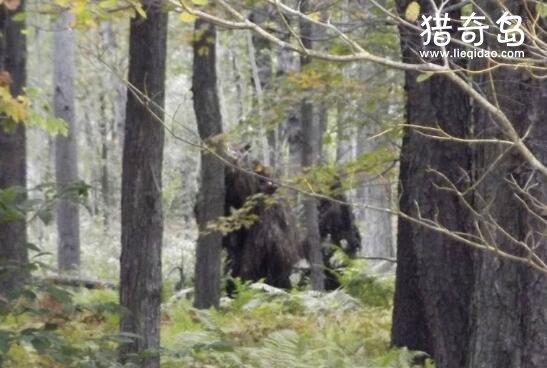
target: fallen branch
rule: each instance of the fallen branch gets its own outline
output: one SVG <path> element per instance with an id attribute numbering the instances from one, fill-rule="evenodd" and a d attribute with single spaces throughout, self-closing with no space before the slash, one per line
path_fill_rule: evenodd
<path id="1" fill-rule="evenodd" d="M 118 285 L 114 283 L 108 281 L 93 279 L 69 276 L 53 275 L 47 276 L 40 276 L 35 278 L 39 281 L 48 282 L 57 285 L 73 287 L 81 287 L 89 289 L 109 289 L 114 290 L 118 289 Z"/>

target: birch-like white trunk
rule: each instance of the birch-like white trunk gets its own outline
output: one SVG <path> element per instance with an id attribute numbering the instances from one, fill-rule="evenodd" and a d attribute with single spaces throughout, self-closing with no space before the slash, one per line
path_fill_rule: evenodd
<path id="1" fill-rule="evenodd" d="M 363 209 L 361 213 L 361 219 L 364 224 L 364 228 L 362 228 L 362 251 L 365 256 L 382 257 L 394 257 L 393 242 L 393 230 L 392 215 L 384 211 L 380 211 L 371 209 Z M 375 174 L 365 174 L 364 181 L 358 190 L 358 198 L 359 202 L 378 208 L 390 208 L 390 204 L 392 195 L 392 185 L 386 177 Z M 376 149 L 382 143 L 368 140 L 375 134 L 374 125 L 370 124 L 360 128 L 358 133 L 357 150 L 358 156 Z"/>

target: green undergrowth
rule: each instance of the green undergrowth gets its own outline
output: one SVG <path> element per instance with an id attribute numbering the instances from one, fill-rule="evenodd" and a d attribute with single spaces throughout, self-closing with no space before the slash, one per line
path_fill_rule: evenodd
<path id="1" fill-rule="evenodd" d="M 380 278 L 348 273 L 343 288 L 327 294 L 304 290 L 287 292 L 261 284 L 238 283 L 237 296 L 233 299 L 224 298 L 218 310 L 195 310 L 190 300 L 171 297 L 164 302 L 162 314 L 162 368 L 187 367 L 302 367 L 408 367 L 414 353 L 390 348 L 391 300 L 393 289 L 393 278 Z M 118 335 L 119 318 L 123 312 L 117 303 L 117 292 L 108 290 L 67 290 L 48 287 L 19 298 L 17 302 L 3 311 L 0 321 L 0 367 L 12 368 L 27 367 L 122 367 L 116 360 L 116 349 L 119 344 L 133 337 Z"/>

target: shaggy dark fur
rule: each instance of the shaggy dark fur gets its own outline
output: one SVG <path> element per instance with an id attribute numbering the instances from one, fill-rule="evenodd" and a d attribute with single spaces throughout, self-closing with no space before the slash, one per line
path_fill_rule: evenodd
<path id="1" fill-rule="evenodd" d="M 355 221 L 355 217 L 350 206 L 321 198 L 318 205 L 320 235 L 323 242 L 328 243 L 323 249 L 323 254 L 324 264 L 326 268 L 325 275 L 325 290 L 333 290 L 339 287 L 340 285 L 334 272 L 336 265 L 331 264 L 331 259 L 335 249 L 331 245 L 339 247 L 351 258 L 355 257 L 361 248 L 361 236 Z M 339 201 L 346 202 L 347 200 L 344 194 L 338 192 L 342 185 L 337 180 L 331 187 L 331 197 Z"/>
<path id="2" fill-rule="evenodd" d="M 282 288 L 291 288 L 289 277 L 294 265 L 301 257 L 303 253 L 296 232 L 296 220 L 287 206 L 281 199 L 276 199 L 274 204 L 266 203 L 264 199 L 259 199 L 252 212 L 259 218 L 248 228 L 243 227 L 223 237 L 223 246 L 227 251 L 227 270 L 232 277 L 238 277 L 244 280 L 256 281 L 263 278 L 270 285 Z M 270 195 L 274 193 L 277 188 L 268 178 L 270 174 L 267 169 L 255 162 L 244 167 L 266 177 L 260 178 L 233 168 L 226 168 L 226 215 L 231 215 L 231 209 L 238 209 L 242 207 L 248 198 L 259 193 Z"/>

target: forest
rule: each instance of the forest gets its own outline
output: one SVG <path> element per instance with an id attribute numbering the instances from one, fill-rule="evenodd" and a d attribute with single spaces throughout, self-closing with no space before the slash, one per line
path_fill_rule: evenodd
<path id="1" fill-rule="evenodd" d="M 547 4 L 542 0 L 0 0 L 0 368 L 172 368 L 176 367 L 341 368 L 547 368 Z"/>

